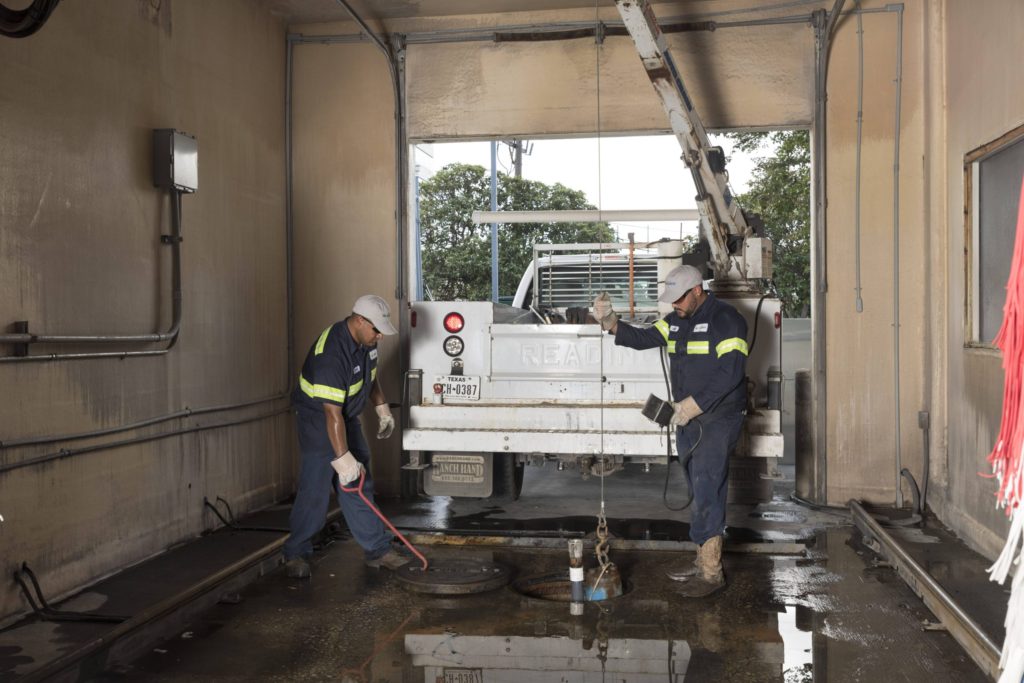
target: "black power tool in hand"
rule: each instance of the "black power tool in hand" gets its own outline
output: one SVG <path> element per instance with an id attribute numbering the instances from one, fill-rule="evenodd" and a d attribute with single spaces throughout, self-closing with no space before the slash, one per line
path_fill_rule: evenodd
<path id="1" fill-rule="evenodd" d="M 669 402 L 661 399 L 652 393 L 647 400 L 642 412 L 644 416 L 656 423 L 662 427 L 668 427 L 674 412 L 673 405 Z"/>

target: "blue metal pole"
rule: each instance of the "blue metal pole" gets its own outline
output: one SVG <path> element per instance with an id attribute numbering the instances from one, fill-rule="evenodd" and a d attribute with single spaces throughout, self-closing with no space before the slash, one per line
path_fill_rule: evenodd
<path id="1" fill-rule="evenodd" d="M 494 303 L 498 303 L 498 223 L 491 223 L 491 298 Z M 492 141 L 490 146 L 491 160 L 491 211 L 497 211 L 497 141 Z"/>

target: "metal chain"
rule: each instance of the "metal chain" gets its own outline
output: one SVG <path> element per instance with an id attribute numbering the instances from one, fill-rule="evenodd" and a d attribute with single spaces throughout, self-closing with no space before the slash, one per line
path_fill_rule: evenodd
<path id="1" fill-rule="evenodd" d="M 597 540 L 595 551 L 598 561 L 602 569 L 601 575 L 605 572 L 610 564 L 608 556 L 608 527 L 603 502 L 601 508 L 598 518 L 598 523 L 596 532 Z"/>

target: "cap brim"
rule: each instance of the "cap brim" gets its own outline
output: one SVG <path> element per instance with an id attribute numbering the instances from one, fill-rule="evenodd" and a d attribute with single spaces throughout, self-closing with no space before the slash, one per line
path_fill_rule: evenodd
<path id="1" fill-rule="evenodd" d="M 672 304 L 686 293 L 687 289 L 676 287 L 667 289 L 658 297 L 658 302 L 665 303 Z"/>
<path id="2" fill-rule="evenodd" d="M 377 329 L 384 335 L 388 336 L 397 334 L 397 331 L 388 318 L 377 321 L 372 321 Z"/>

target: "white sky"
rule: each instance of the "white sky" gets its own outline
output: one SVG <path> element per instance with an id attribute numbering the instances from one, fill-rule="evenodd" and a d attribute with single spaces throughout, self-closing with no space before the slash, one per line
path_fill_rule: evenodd
<path id="1" fill-rule="evenodd" d="M 584 191 L 590 203 L 604 210 L 653 209 L 691 209 L 696 207 L 694 200 L 695 192 L 690 174 L 681 160 L 679 144 L 673 135 L 531 140 L 532 152 L 523 158 L 523 177 L 549 184 L 559 182 L 571 188 Z M 459 162 L 490 167 L 490 143 L 485 141 L 417 145 L 416 158 L 420 177 L 428 177 L 448 164 Z M 696 234 L 696 222 L 614 223 L 622 241 L 631 230 L 639 241 L 652 241 L 666 236 L 675 237 L 681 234 Z M 730 141 L 722 136 L 712 136 L 712 144 L 721 145 L 731 159 L 728 165 L 731 187 L 737 195 L 747 189 L 753 164 L 750 156 L 732 151 Z M 498 145 L 498 172 L 512 173 L 509 146 Z"/>

